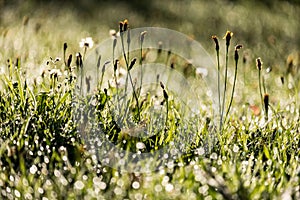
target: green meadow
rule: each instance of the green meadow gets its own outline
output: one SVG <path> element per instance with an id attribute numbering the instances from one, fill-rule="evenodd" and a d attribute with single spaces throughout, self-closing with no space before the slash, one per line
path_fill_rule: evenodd
<path id="1" fill-rule="evenodd" d="M 300 147 L 300 105 L 299 98 L 300 82 L 300 4 L 297 0 L 283 1 L 223 1 L 219 0 L 205 1 L 137 1 L 57 1 L 9 1 L 0 1 L 0 199 L 206 199 L 300 199 Z"/>

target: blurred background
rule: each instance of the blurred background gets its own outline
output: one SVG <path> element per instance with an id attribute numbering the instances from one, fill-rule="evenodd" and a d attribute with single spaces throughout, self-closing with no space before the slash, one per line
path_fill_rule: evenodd
<path id="1" fill-rule="evenodd" d="M 175 0 L 169 1 L 153 0 L 149 1 L 133 0 L 129 1 L 121 0 L 80 0 L 75 2 L 70 0 L 0 0 L 0 28 L 2 48 L 0 58 L 5 59 L 9 56 L 23 55 L 25 51 L 29 51 L 32 59 L 44 59 L 41 57 L 60 53 L 63 42 L 67 42 L 72 51 L 77 52 L 79 39 L 89 36 L 93 38 L 96 44 L 109 37 L 109 29 L 118 29 L 118 24 L 120 20 L 128 19 L 132 28 L 139 27 L 155 26 L 169 28 L 183 33 L 193 37 L 202 44 L 207 51 L 214 56 L 214 45 L 211 39 L 212 34 L 222 38 L 227 30 L 233 31 L 234 35 L 232 48 L 239 43 L 244 44 L 244 50 L 251 59 L 260 56 L 266 64 L 279 69 L 285 67 L 286 59 L 291 53 L 299 51 L 300 41 L 300 0 L 283 1 L 275 0 L 252 1 L 248 0 L 212 0 L 208 1 L 196 0 Z M 34 48 L 39 50 L 30 50 Z"/>

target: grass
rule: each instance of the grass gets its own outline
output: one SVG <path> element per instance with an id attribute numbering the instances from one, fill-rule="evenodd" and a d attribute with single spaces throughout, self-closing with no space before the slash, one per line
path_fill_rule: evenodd
<path id="1" fill-rule="evenodd" d="M 222 73 L 226 65 L 228 75 L 227 88 L 233 87 L 232 91 L 222 97 L 229 102 L 229 107 L 220 132 L 216 131 L 215 138 L 212 134 L 216 129 L 211 112 L 211 102 L 205 102 L 198 110 L 199 114 L 188 116 L 183 106 L 166 82 L 158 80 L 153 87 L 154 93 L 143 93 L 139 85 L 148 74 L 142 71 L 143 77 L 135 83 L 130 74 L 137 66 L 138 62 L 145 66 L 151 62 L 147 56 L 142 60 L 144 50 L 149 55 L 157 51 L 143 49 L 142 44 L 138 52 L 125 53 L 129 43 L 124 33 L 123 53 L 121 57 L 114 57 L 109 63 L 98 55 L 95 64 L 100 80 L 96 91 L 90 95 L 82 96 L 82 87 L 87 87 L 90 79 L 83 75 L 84 62 L 91 50 L 86 44 L 81 48 L 77 45 L 81 38 L 76 33 L 59 30 L 57 34 L 46 34 L 44 26 L 54 25 L 47 21 L 39 29 L 35 18 L 30 18 L 28 23 L 24 17 L 22 28 L 8 27 L 6 35 L 2 35 L 0 41 L 6 51 L 1 50 L 0 133 L 0 195 L 2 199 L 175 199 L 225 199 L 300 199 L 299 182 L 299 127 L 300 109 L 298 100 L 299 78 L 299 61 L 296 53 L 289 55 L 289 68 L 284 68 L 276 52 L 262 53 L 258 51 L 247 57 L 246 34 L 242 34 L 236 39 L 241 32 L 235 31 L 231 43 L 243 42 L 244 49 L 239 50 L 240 59 L 238 66 L 235 52 L 229 48 L 227 54 L 218 53 L 221 59 L 228 56 L 228 62 L 213 66 Z M 184 66 L 186 61 L 167 50 L 160 50 L 158 61 L 179 70 Z M 154 172 L 123 171 L 131 167 L 139 153 L 147 153 L 151 159 L 141 159 L 140 166 L 158 166 Z M 159 156 L 167 154 L 172 142 L 180 145 L 173 147 L 185 154 L 166 158 Z M 106 68 L 111 68 L 114 79 L 110 85 L 104 86 L 103 76 L 108 76 Z M 123 150 L 124 155 L 113 154 L 106 151 L 111 149 L 105 144 L 112 144 Z M 255 63 L 255 57 L 260 57 L 264 61 L 258 78 Z M 139 133 L 150 129 L 154 134 L 148 137 L 134 137 L 134 133 Z M 76 42 L 61 41 L 58 36 L 64 32 L 71 38 L 75 38 Z M 186 74 L 189 79 L 201 82 L 201 77 L 197 77 L 192 70 Z M 123 78 L 127 79 L 125 89 L 117 83 Z M 269 63 L 274 63 L 272 72 L 265 71 Z M 129 119 L 123 113 L 131 113 L 134 117 Z M 207 44 L 213 48 L 208 34 Z M 124 168 L 118 164 L 121 159 L 124 163 Z M 277 48 L 283 48 L 279 39 Z M 126 70 L 124 78 L 120 70 Z M 105 162 L 111 160 L 113 167 Z M 137 63 L 130 63 L 136 57 Z M 144 40 L 149 39 L 146 32 Z M 11 33 L 17 32 L 17 38 Z M 72 18 L 66 14 L 67 20 Z M 220 46 L 225 47 L 221 40 Z M 220 79 L 221 88 L 223 83 Z"/>

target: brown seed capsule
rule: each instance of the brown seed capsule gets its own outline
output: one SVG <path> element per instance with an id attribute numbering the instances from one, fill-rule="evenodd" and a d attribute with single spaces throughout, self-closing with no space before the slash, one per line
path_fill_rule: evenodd
<path id="1" fill-rule="evenodd" d="M 67 67 L 70 68 L 72 60 L 72 54 L 70 54 L 68 59 L 67 62 Z"/>
<path id="2" fill-rule="evenodd" d="M 66 51 L 67 47 L 67 43 L 64 43 L 63 48 L 64 51 Z"/>
<path id="3" fill-rule="evenodd" d="M 120 33 L 122 33 L 124 29 L 123 30 L 124 24 L 121 20 L 119 23 L 119 29 Z"/>
<path id="4" fill-rule="evenodd" d="M 284 85 L 284 77 L 282 75 L 280 78 L 282 85 Z"/>
<path id="5" fill-rule="evenodd" d="M 160 85 L 163 90 L 165 89 L 164 85 L 161 81 L 160 84 Z"/>
<path id="6" fill-rule="evenodd" d="M 133 58 L 129 66 L 128 71 L 132 69 L 135 64 L 137 59 L 135 58 Z"/>
<path id="7" fill-rule="evenodd" d="M 233 35 L 234 34 L 230 31 L 227 31 L 223 39 L 226 39 L 226 46 L 229 46 L 230 45 L 230 41 Z"/>
<path id="8" fill-rule="evenodd" d="M 238 61 L 239 57 L 238 52 L 238 50 L 242 48 L 242 45 L 236 45 L 235 48 L 235 53 L 234 57 L 235 61 Z"/>
<path id="9" fill-rule="evenodd" d="M 127 30 L 129 26 L 128 20 L 126 18 L 123 22 L 124 26 L 123 25 L 123 30 L 124 32 L 127 31 Z"/>
<path id="10" fill-rule="evenodd" d="M 119 60 L 117 59 L 116 58 L 114 65 L 114 71 L 118 70 L 117 69 L 118 64 Z"/>
<path id="11" fill-rule="evenodd" d="M 262 63 L 261 58 L 257 58 L 256 61 L 256 65 L 258 70 L 261 70 L 262 68 Z"/>
<path id="12" fill-rule="evenodd" d="M 164 99 L 168 100 L 168 95 L 165 89 L 163 91 Z"/>
<path id="13" fill-rule="evenodd" d="M 213 39 L 215 43 L 215 47 L 216 51 L 219 51 L 219 44 L 217 36 L 213 35 L 215 36 L 212 36 L 212 40 Z"/>
<path id="14" fill-rule="evenodd" d="M 269 100 L 269 96 L 270 95 L 266 94 L 264 96 L 264 103 L 266 114 L 266 116 L 268 116 L 268 112 Z"/>

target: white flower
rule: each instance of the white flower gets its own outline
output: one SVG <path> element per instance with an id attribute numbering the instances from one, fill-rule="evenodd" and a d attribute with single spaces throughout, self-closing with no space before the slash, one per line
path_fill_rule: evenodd
<path id="1" fill-rule="evenodd" d="M 81 40 L 79 44 L 80 47 L 82 48 L 86 47 L 87 48 L 92 48 L 94 43 L 91 37 L 89 37 L 85 38 L 81 39 Z"/>
<path id="2" fill-rule="evenodd" d="M 56 78 L 60 76 L 62 76 L 62 74 L 60 70 L 58 69 L 52 69 L 49 71 L 51 79 L 52 77 Z"/>

